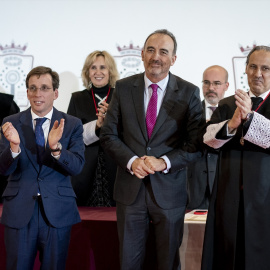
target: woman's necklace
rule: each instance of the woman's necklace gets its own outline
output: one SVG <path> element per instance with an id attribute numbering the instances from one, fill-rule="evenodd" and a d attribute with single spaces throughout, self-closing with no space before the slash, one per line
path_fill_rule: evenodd
<path id="1" fill-rule="evenodd" d="M 98 113 L 97 105 L 96 106 L 95 95 L 100 101 L 98 104 L 101 104 L 99 103 L 105 100 L 106 103 L 108 98 L 108 97 L 110 93 L 111 88 L 109 87 L 108 93 L 107 94 L 103 99 L 99 97 L 100 96 L 96 94 L 94 95 L 93 87 L 92 89 L 91 87 L 91 91 L 93 100 L 95 107 L 96 113 Z"/>

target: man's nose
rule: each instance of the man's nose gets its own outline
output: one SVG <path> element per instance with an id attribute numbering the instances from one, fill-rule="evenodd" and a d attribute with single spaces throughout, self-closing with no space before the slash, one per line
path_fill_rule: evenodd
<path id="1" fill-rule="evenodd" d="M 214 91 L 215 90 L 214 85 L 214 83 L 210 83 L 209 88 L 210 90 Z"/>
<path id="2" fill-rule="evenodd" d="M 257 68 L 255 72 L 255 76 L 257 77 L 261 77 L 262 75 L 261 69 L 259 68 Z"/>
<path id="3" fill-rule="evenodd" d="M 41 92 L 41 88 L 36 88 L 35 95 L 37 96 L 41 95 L 42 91 Z"/>
<path id="4" fill-rule="evenodd" d="M 154 52 L 152 55 L 153 60 L 154 59 L 158 59 L 159 57 L 159 53 L 158 52 Z"/>

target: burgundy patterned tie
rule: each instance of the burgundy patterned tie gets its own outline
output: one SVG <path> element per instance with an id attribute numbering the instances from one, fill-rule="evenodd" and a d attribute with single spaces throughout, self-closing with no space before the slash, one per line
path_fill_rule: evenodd
<path id="1" fill-rule="evenodd" d="M 152 95 L 149 101 L 146 114 L 146 124 L 147 128 L 148 138 L 150 138 L 154 128 L 157 116 L 157 101 L 158 97 L 157 93 L 158 85 L 156 84 L 152 84 L 150 85 L 153 91 Z"/>
<path id="2" fill-rule="evenodd" d="M 207 107 L 212 110 L 213 113 L 215 111 L 217 107 L 213 106 L 212 106 Z"/>

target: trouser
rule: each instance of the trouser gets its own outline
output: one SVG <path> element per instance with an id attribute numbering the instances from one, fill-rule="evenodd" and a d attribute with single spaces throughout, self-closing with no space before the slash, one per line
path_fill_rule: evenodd
<path id="1" fill-rule="evenodd" d="M 29 270 L 33 268 L 37 251 L 39 251 L 39 257 L 41 264 L 41 270 L 64 270 L 67 256 L 70 238 L 71 226 L 60 228 L 54 228 L 49 223 L 44 212 L 42 201 L 40 196 L 38 196 L 35 205 L 33 215 L 28 225 L 20 229 L 11 228 L 6 226 L 4 235 L 5 237 L 5 244 L 7 256 L 6 265 L 6 270 Z"/>
<path id="2" fill-rule="evenodd" d="M 144 260 L 146 249 L 146 242 L 149 231 L 149 222 L 153 224 L 154 230 L 158 269 L 161 270 L 166 270 L 181 269 L 179 254 L 179 248 L 182 242 L 185 210 L 186 206 L 172 209 L 163 209 L 159 207 L 155 200 L 149 177 L 147 177 L 142 185 L 136 200 L 133 204 L 128 206 L 117 202 L 117 222 L 120 247 L 120 261 L 122 270 L 133 270 L 143 269 Z"/>

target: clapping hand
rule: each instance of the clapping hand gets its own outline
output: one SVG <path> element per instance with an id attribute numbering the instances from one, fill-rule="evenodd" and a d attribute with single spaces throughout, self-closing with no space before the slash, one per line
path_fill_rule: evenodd
<path id="1" fill-rule="evenodd" d="M 57 147 L 57 143 L 58 143 L 62 136 L 64 128 L 64 123 L 66 121 L 62 118 L 59 125 L 59 123 L 58 120 L 55 121 L 53 126 L 48 136 L 49 147 L 52 149 L 55 149 Z"/>
<path id="2" fill-rule="evenodd" d="M 13 123 L 7 122 L 2 126 L 2 131 L 5 137 L 10 143 L 10 145 L 12 152 L 17 153 L 19 152 L 20 139 L 19 135 L 17 131 L 12 124 Z"/>

